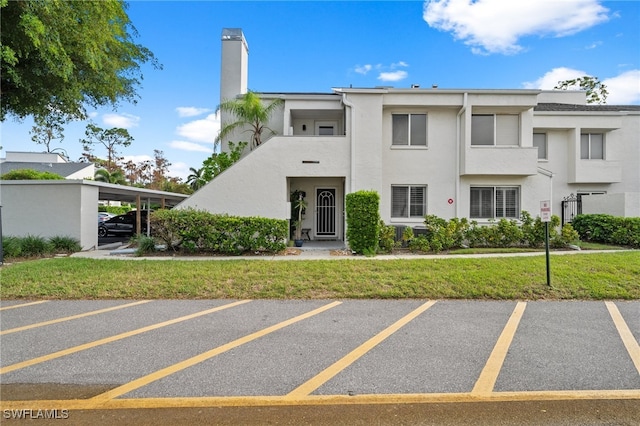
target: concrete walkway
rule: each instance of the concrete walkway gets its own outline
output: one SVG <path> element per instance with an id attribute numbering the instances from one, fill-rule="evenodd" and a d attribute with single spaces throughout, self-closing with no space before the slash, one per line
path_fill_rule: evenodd
<path id="1" fill-rule="evenodd" d="M 71 257 L 76 257 L 100 259 L 145 260 L 261 260 L 272 260 L 276 261 L 287 260 L 342 260 L 347 259 L 364 260 L 415 259 L 488 258 L 493 257 L 518 257 L 545 256 L 545 251 L 513 253 L 456 254 L 418 254 L 407 252 L 402 252 L 391 254 L 383 254 L 370 257 L 352 254 L 345 246 L 344 242 L 338 241 L 306 241 L 302 248 L 287 248 L 287 254 L 268 255 L 222 256 L 194 256 L 174 255 L 168 252 L 164 254 L 160 253 L 149 257 L 135 255 L 135 249 L 128 248 L 128 245 L 114 244 L 103 246 L 98 250 L 85 251 L 72 254 Z M 618 252 L 623 250 L 566 250 L 564 251 L 552 251 L 551 255 L 593 254 L 597 253 Z"/>

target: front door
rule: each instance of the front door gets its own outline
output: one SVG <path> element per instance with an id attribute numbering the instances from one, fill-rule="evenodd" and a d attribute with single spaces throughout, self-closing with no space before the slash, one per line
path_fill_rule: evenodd
<path id="1" fill-rule="evenodd" d="M 322 237 L 326 238 L 331 237 L 336 238 L 336 192 L 335 188 L 318 188 L 316 191 L 316 230 L 315 235 L 318 237 Z"/>

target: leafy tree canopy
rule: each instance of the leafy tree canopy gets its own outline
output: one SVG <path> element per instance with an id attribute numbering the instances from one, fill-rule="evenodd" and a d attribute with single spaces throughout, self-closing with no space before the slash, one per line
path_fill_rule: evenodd
<path id="1" fill-rule="evenodd" d="M 142 79 L 141 65 L 148 62 L 159 68 L 154 55 L 150 50 L 134 42 L 133 38 L 137 33 L 126 12 L 126 3 L 120 0 L 82 1 L 48 0 L 30 0 L 16 1 L 0 0 L 0 15 L 2 31 L 0 36 L 1 74 L 0 120 L 4 120 L 8 114 L 20 119 L 29 115 L 44 116 L 53 108 L 70 118 L 85 119 L 85 104 L 94 107 L 110 104 L 115 106 L 121 100 L 135 102 L 137 97 L 136 91 Z"/>
<path id="2" fill-rule="evenodd" d="M 608 93 L 606 86 L 596 77 L 585 76 L 569 80 L 559 81 L 558 84 L 553 89 L 568 90 L 585 90 L 587 95 L 587 103 L 592 104 L 605 104 Z"/>

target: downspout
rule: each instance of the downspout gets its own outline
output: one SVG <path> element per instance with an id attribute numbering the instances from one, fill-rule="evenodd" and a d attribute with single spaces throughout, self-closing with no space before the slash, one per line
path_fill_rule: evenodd
<path id="1" fill-rule="evenodd" d="M 348 130 L 346 127 L 347 122 L 345 125 L 345 133 L 349 132 L 350 154 L 351 155 L 350 162 L 350 186 L 348 192 L 353 194 L 355 186 L 355 128 L 354 121 L 355 117 L 354 110 L 354 104 L 347 100 L 346 93 L 342 92 L 342 103 L 349 108 L 350 120 L 350 126 Z M 342 220 L 343 224 L 343 238 L 348 247 L 348 242 L 346 238 L 346 207 L 343 201 L 343 216 Z M 348 190 L 345 186 L 345 192 Z M 345 202 L 346 200 L 346 193 L 345 196 Z"/>
<path id="2" fill-rule="evenodd" d="M 467 105 L 468 99 L 468 94 L 466 91 L 463 95 L 463 103 L 461 108 L 457 115 L 456 120 L 456 129 L 455 170 L 456 174 L 455 179 L 455 199 L 454 203 L 455 207 L 455 217 L 460 217 L 459 211 L 460 189 L 460 148 L 462 141 L 462 134 L 460 126 L 461 126 L 461 122 L 460 118 L 462 114 L 466 112 Z"/>
<path id="3" fill-rule="evenodd" d="M 346 93 L 342 92 L 342 100 L 343 104 L 349 108 L 350 114 L 350 127 L 348 131 L 350 135 L 350 156 L 351 154 L 350 163 L 350 184 L 349 193 L 354 192 L 355 182 L 355 128 L 354 121 L 355 117 L 354 110 L 354 104 L 347 100 Z M 346 128 L 346 122 L 345 125 Z"/>

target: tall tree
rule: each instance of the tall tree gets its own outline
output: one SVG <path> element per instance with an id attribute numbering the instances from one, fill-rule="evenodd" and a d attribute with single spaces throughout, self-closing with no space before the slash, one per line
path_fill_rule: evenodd
<path id="1" fill-rule="evenodd" d="M 217 111 L 224 111 L 232 114 L 236 121 L 226 123 L 222 123 L 222 127 L 218 136 L 216 139 L 216 143 L 228 136 L 237 129 L 247 128 L 244 132 L 250 133 L 250 149 L 253 149 L 262 143 L 262 135 L 264 131 L 275 135 L 275 132 L 267 126 L 271 114 L 283 103 L 283 99 L 276 99 L 267 105 L 265 105 L 256 93 L 249 91 L 240 98 L 236 99 L 227 100 L 223 102 L 218 106 Z"/>
<path id="2" fill-rule="evenodd" d="M 553 89 L 568 90 L 585 90 L 587 97 L 587 103 L 592 104 L 605 104 L 608 93 L 606 86 L 596 77 L 586 76 L 562 81 L 560 81 Z"/>
<path id="3" fill-rule="evenodd" d="M 52 105 L 62 113 L 78 118 L 85 118 L 85 106 L 115 105 L 122 100 L 134 102 L 138 97 L 136 92 L 142 79 L 141 65 L 148 62 L 160 69 L 152 51 L 132 41 L 137 33 L 126 12 L 126 3 L 122 0 L 80 1 L 46 0 L 30 0 L 16 1 L 0 0 L 0 58 L 1 62 L 0 121 L 9 114 L 21 119 L 29 115 L 45 116 Z"/>
<path id="4" fill-rule="evenodd" d="M 35 123 L 30 132 L 32 141 L 37 144 L 41 144 L 45 146 L 46 152 L 51 152 L 51 143 L 55 140 L 60 140 L 61 143 L 64 138 L 64 128 L 63 126 L 66 122 L 65 118 L 60 114 L 52 110 L 49 114 L 42 116 L 36 116 L 34 121 Z"/>
<path id="5" fill-rule="evenodd" d="M 107 161 L 106 168 L 109 172 L 113 172 L 117 166 L 116 161 L 119 159 L 117 150 L 119 146 L 126 147 L 131 145 L 133 138 L 125 128 L 119 128 L 103 129 L 90 122 L 85 131 L 86 138 L 80 140 L 86 155 L 91 155 L 94 146 L 98 144 L 104 146 L 107 151 Z"/>

